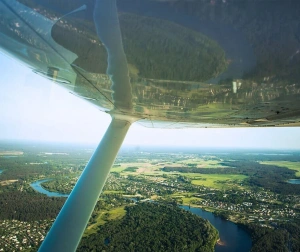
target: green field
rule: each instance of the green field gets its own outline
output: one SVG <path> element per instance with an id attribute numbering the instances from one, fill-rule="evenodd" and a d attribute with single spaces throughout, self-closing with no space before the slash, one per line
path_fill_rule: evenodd
<path id="1" fill-rule="evenodd" d="M 196 193 L 175 193 L 170 196 L 175 199 L 178 198 L 176 199 L 180 199 L 182 200 L 182 204 L 185 205 L 189 205 L 193 206 L 194 205 L 190 202 L 193 200 L 201 200 L 201 198 L 192 196 Z"/>
<path id="2" fill-rule="evenodd" d="M 119 190 L 121 191 L 111 190 L 107 190 L 103 191 L 103 194 L 123 194 L 126 192 Z"/>
<path id="3" fill-rule="evenodd" d="M 122 165 L 120 166 L 114 166 L 111 168 L 111 172 L 115 172 L 119 173 L 123 171 L 123 170 L 127 168 L 127 166 Z"/>
<path id="4" fill-rule="evenodd" d="M 126 212 L 123 205 L 120 207 L 114 208 L 110 210 L 101 210 L 98 214 L 96 221 L 96 222 L 88 226 L 85 232 L 84 236 L 86 236 L 97 232 L 98 227 L 106 223 L 107 221 L 115 219 L 119 219 L 125 216 L 126 214 Z"/>
<path id="5" fill-rule="evenodd" d="M 296 172 L 296 176 L 299 177 L 300 177 L 300 162 L 281 161 L 263 161 L 265 162 L 260 162 L 261 164 L 272 165 L 280 166 L 288 168 L 292 170 L 295 170 Z"/>
<path id="6" fill-rule="evenodd" d="M 223 189 L 232 188 L 233 186 L 237 186 L 242 187 L 238 184 L 241 183 L 248 176 L 236 174 L 204 174 L 200 176 L 199 177 L 199 173 L 196 177 L 194 173 L 194 179 L 192 180 L 192 184 L 198 185 L 202 185 L 206 187 L 209 187 L 219 189 Z"/>
<path id="7" fill-rule="evenodd" d="M 195 167 L 202 168 L 220 168 L 224 167 L 220 164 L 220 161 L 216 160 L 210 160 L 198 158 L 194 158 L 196 159 L 188 159 L 180 161 L 177 162 L 175 166 L 178 166 L 178 164 L 188 165 L 189 164 L 193 164 L 197 166 Z"/>

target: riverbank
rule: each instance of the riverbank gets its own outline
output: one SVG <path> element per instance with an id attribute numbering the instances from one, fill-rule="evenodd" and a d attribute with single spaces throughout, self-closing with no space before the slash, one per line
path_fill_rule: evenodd
<path id="1" fill-rule="evenodd" d="M 215 215 L 214 213 L 203 210 L 199 207 L 181 206 L 180 207 L 197 215 L 207 220 L 218 230 L 219 234 L 219 241 L 220 242 L 216 241 L 215 251 L 218 252 L 244 251 L 251 251 L 252 242 L 251 238 L 248 232 L 241 228 L 237 224 L 225 219 Z"/>
<path id="2" fill-rule="evenodd" d="M 252 243 L 251 239 L 248 233 L 244 230 L 239 228 L 237 224 L 231 221 L 218 216 L 213 213 L 214 209 L 205 207 L 204 209 L 198 205 L 192 204 L 187 205 L 179 205 L 180 208 L 190 212 L 199 216 L 204 219 L 208 220 L 218 231 L 219 235 L 215 241 L 215 251 L 218 252 L 244 251 L 250 251 Z M 49 181 L 50 179 L 46 179 L 38 180 L 30 184 L 33 189 L 40 193 L 45 194 L 50 197 L 68 197 L 68 194 L 63 194 L 56 192 L 50 192 L 46 190 L 42 187 L 42 183 Z"/>
<path id="3" fill-rule="evenodd" d="M 53 180 L 49 178 L 47 179 L 37 180 L 37 181 L 30 183 L 30 186 L 36 191 L 43 194 L 47 195 L 49 197 L 67 197 L 70 195 L 68 194 L 64 194 L 57 192 L 51 192 L 45 189 L 42 185 L 42 183 L 44 183 L 48 181 Z"/>

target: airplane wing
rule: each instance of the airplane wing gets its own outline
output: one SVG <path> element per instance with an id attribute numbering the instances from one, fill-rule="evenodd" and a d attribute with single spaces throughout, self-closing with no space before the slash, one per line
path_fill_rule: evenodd
<path id="1" fill-rule="evenodd" d="M 188 3 L 188 1 L 162 1 L 148 0 L 138 4 L 137 1 L 118 1 L 117 9 L 122 39 L 123 61 L 124 69 L 122 89 L 117 96 L 108 67 L 108 60 L 107 45 L 99 35 L 99 28 L 103 33 L 106 28 L 104 18 L 97 23 L 94 12 L 95 8 L 94 1 L 50 1 L 0 0 L 1 20 L 0 46 L 2 51 L 20 60 L 35 72 L 70 90 L 71 93 L 89 101 L 103 111 L 116 110 L 140 119 L 139 123 L 147 127 L 181 128 L 186 127 L 248 127 L 299 126 L 300 114 L 298 103 L 299 99 L 299 39 L 299 31 L 293 20 L 293 13 L 288 4 L 279 2 L 269 7 L 275 9 L 270 21 L 260 16 L 264 5 L 245 1 L 250 7 L 259 9 L 255 17 L 255 10 L 249 11 L 228 1 L 207 1 L 208 3 Z M 243 13 L 243 23 L 233 23 L 230 15 L 239 17 Z M 127 89 L 125 110 L 117 99 L 124 96 Z M 281 7 L 288 15 L 282 14 L 276 17 L 276 12 Z M 203 12 L 203 7 L 215 14 L 214 18 Z M 222 8 L 222 19 L 215 16 L 218 9 Z M 265 31 L 259 24 L 265 22 L 269 28 Z M 290 28 L 284 31 L 283 23 Z M 251 17 L 252 23 L 246 24 Z M 281 19 L 292 15 L 290 19 Z M 121 62 L 118 58 L 114 62 Z"/>
<path id="2" fill-rule="evenodd" d="M 53 81 L 106 112 L 112 115 L 113 120 L 100 144 L 85 169 L 42 245 L 39 251 L 75 251 L 106 180 L 108 174 L 128 129 L 133 122 L 149 127 L 173 128 L 196 127 L 202 128 L 215 127 L 255 127 L 300 126 L 300 69 L 299 18 L 300 2 L 295 1 L 213 0 L 201 1 L 179 0 L 64 0 L 0 0 L 0 50 L 20 61 L 37 74 Z"/>

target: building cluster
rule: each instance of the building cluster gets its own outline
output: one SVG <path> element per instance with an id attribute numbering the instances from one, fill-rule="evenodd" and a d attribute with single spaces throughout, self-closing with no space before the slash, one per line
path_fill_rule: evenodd
<path id="1" fill-rule="evenodd" d="M 31 222 L 27 222 L 14 220 L 2 220 L 0 223 L 0 251 L 20 251 L 25 250 L 36 247 L 43 241 L 46 234 L 51 225 L 52 221 L 48 220 L 44 220 Z"/>
<path id="2" fill-rule="evenodd" d="M 246 191 L 240 194 L 246 194 L 252 197 L 251 202 L 245 201 L 239 204 L 235 204 L 230 202 L 231 201 L 224 202 L 217 200 L 213 200 L 208 198 L 191 201 L 196 204 L 205 208 L 206 207 L 212 208 L 218 210 L 229 211 L 229 214 L 232 216 L 236 215 L 243 216 L 242 218 L 249 222 L 271 222 L 275 220 L 283 221 L 292 219 L 300 217 L 300 212 L 293 208 L 293 204 L 288 204 L 284 201 L 283 204 L 277 204 L 275 200 L 276 196 L 275 194 L 268 192 L 252 192 Z M 224 194 L 225 197 L 228 194 Z"/>

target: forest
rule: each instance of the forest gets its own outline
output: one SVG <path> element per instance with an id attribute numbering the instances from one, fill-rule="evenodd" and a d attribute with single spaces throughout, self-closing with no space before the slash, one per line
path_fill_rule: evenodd
<path id="1" fill-rule="evenodd" d="M 126 207 L 126 215 L 121 219 L 117 219 L 103 225 L 96 234 L 92 234 L 87 237 L 83 238 L 79 246 L 78 251 L 154 251 L 214 251 L 214 246 L 218 238 L 218 232 L 208 221 L 182 209 L 168 205 L 153 203 L 148 203 L 144 202 L 131 206 Z"/>
<path id="2" fill-rule="evenodd" d="M 186 167 L 165 167 L 161 168 L 162 171 L 169 172 L 193 173 L 206 174 L 241 174 L 249 177 L 243 181 L 251 186 L 259 186 L 277 193 L 282 194 L 298 194 L 300 190 L 300 185 L 294 184 L 290 184 L 286 182 L 287 180 L 295 177 L 295 172 L 285 167 L 280 167 L 280 166 L 260 164 L 260 163 L 253 161 L 228 161 L 220 163 L 220 168 L 213 168 L 215 169 L 208 168 Z"/>
<path id="3" fill-rule="evenodd" d="M 44 195 L 35 193 L 29 193 L 14 191 L 6 192 L 0 193 L 0 220 L 8 220 L 31 221 L 42 220 L 49 219 L 47 220 L 55 219 L 60 210 L 65 202 L 66 198 L 56 197 L 48 197 Z"/>
<path id="4" fill-rule="evenodd" d="M 280 251 L 284 252 L 293 251 L 300 251 L 300 243 L 299 239 L 300 235 L 300 225 L 299 220 L 293 223 L 278 224 L 274 223 L 274 229 L 267 228 L 256 224 L 246 224 L 248 225 L 239 224 L 239 226 L 243 228 L 250 233 L 253 245 L 251 251 L 252 252 Z"/>

